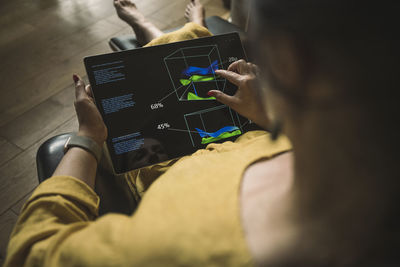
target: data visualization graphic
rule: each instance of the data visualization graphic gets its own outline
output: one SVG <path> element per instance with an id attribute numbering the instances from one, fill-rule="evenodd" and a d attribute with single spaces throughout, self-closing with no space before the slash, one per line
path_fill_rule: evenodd
<path id="1" fill-rule="evenodd" d="M 243 132 L 241 119 L 237 113 L 224 105 L 219 106 L 183 115 L 190 138 L 194 147 L 200 144 L 206 144 L 229 138 L 234 136 L 241 135 Z M 218 117 L 218 120 L 214 119 Z M 247 123 L 247 121 L 243 123 Z"/>
<path id="2" fill-rule="evenodd" d="M 200 46 L 181 48 L 163 59 L 164 61 L 174 90 L 179 101 L 189 101 L 212 100 L 216 98 L 207 96 L 207 92 L 211 90 L 216 90 L 225 91 L 226 80 L 216 75 L 214 71 L 222 68 L 222 63 L 219 51 L 217 45 L 207 45 L 203 46 Z"/>
<path id="3" fill-rule="evenodd" d="M 197 150 L 206 148 L 210 144 L 231 141 L 254 128 L 253 123 L 221 103 L 214 97 L 208 95 L 209 90 L 216 90 L 231 96 L 237 92 L 237 86 L 216 74 L 217 70 L 227 70 L 232 63 L 246 58 L 239 35 L 235 33 L 229 34 L 219 35 L 118 52 L 86 57 L 84 61 L 96 105 L 108 129 L 107 148 L 115 173 L 119 174 L 192 154 Z"/>

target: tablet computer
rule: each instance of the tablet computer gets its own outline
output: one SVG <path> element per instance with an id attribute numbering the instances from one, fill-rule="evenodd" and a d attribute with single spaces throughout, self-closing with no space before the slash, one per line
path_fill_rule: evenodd
<path id="1" fill-rule="evenodd" d="M 119 174 L 190 154 L 212 143 L 232 141 L 250 129 L 250 122 L 227 106 L 223 105 L 207 95 L 208 90 L 219 90 L 231 95 L 237 90 L 236 86 L 215 74 L 216 69 L 227 69 L 232 62 L 246 58 L 238 33 L 227 34 L 156 46 L 87 57 L 84 60 L 94 99 L 108 129 L 107 147 L 115 173 Z"/>

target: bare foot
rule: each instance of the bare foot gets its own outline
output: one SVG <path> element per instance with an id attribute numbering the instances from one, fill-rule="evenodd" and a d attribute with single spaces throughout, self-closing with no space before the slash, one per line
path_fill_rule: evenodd
<path id="1" fill-rule="evenodd" d="M 139 23 L 145 21 L 144 15 L 140 13 L 137 8 L 135 4 L 129 0 L 114 0 L 114 5 L 118 14 L 119 18 L 123 20 L 129 24 L 135 23 Z"/>
<path id="2" fill-rule="evenodd" d="M 129 0 L 113 0 L 114 6 L 119 17 L 121 19 L 130 25 L 133 29 L 136 35 L 138 42 L 143 45 L 160 36 L 164 33 L 160 30 L 153 24 L 145 19 L 144 15 L 139 11 L 134 3 Z"/>
<path id="3" fill-rule="evenodd" d="M 190 22 L 194 22 L 202 26 L 206 27 L 205 20 L 205 10 L 203 6 L 200 2 L 200 0 L 191 0 L 191 3 L 188 4 L 185 13 L 185 18 Z"/>

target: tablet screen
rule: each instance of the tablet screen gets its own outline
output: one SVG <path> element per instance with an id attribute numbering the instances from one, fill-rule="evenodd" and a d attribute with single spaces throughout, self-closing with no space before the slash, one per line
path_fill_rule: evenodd
<path id="1" fill-rule="evenodd" d="M 116 173 L 122 173 L 172 159 L 188 155 L 210 144 L 234 140 L 248 130 L 250 123 L 230 108 L 218 102 L 206 94 L 210 90 L 219 90 L 231 95 L 237 90 L 236 86 L 215 74 L 216 69 L 227 69 L 231 63 L 240 59 L 246 59 L 238 33 L 232 33 L 157 46 L 88 57 L 84 61 L 96 104 L 108 129 L 107 147 Z"/>

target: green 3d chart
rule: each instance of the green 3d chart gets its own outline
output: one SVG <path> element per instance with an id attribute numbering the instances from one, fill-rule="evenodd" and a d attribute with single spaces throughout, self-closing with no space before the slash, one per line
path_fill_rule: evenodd
<path id="1" fill-rule="evenodd" d="M 224 105 L 202 110 L 184 115 L 185 123 L 193 145 L 200 144 L 207 144 L 243 134 L 243 131 L 241 121 L 237 113 L 225 105 Z M 215 120 L 217 115 L 223 119 Z"/>

